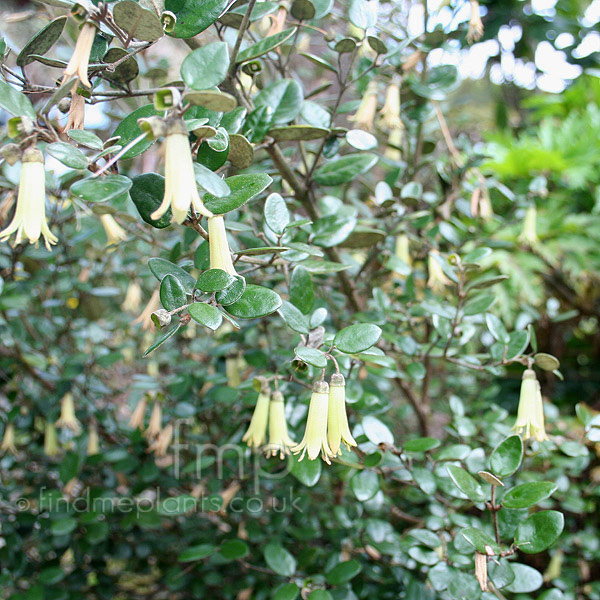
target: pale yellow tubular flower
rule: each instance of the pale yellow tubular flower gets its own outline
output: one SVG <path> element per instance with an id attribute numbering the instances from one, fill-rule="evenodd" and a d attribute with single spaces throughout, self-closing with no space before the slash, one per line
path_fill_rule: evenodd
<path id="1" fill-rule="evenodd" d="M 240 385 L 242 381 L 241 377 L 241 373 L 245 367 L 245 363 L 244 359 L 240 356 L 226 358 L 225 363 L 227 382 L 227 386 L 234 388 Z"/>
<path id="2" fill-rule="evenodd" d="M 157 401 L 155 401 L 153 407 L 148 427 L 145 432 L 144 436 L 150 439 L 158 436 L 161 430 L 162 426 L 162 411 L 160 403 Z"/>
<path id="3" fill-rule="evenodd" d="M 329 387 L 328 414 L 327 421 L 327 441 L 332 454 L 335 456 L 341 454 L 341 443 L 344 443 L 349 451 L 352 446 L 357 446 L 356 442 L 351 434 L 348 422 L 346 410 L 345 389 L 345 381 L 344 376 L 340 373 L 336 373 L 331 376 Z"/>
<path id="4" fill-rule="evenodd" d="M 291 447 L 296 445 L 289 435 L 285 414 L 285 406 L 283 396 L 281 392 L 277 391 L 272 395 L 269 407 L 269 442 L 265 449 L 267 457 L 279 455 L 281 460 L 290 453 Z"/>
<path id="5" fill-rule="evenodd" d="M 147 405 L 147 401 L 144 396 L 137 404 L 132 414 L 128 424 L 133 429 L 143 429 L 145 416 Z"/>
<path id="6" fill-rule="evenodd" d="M 69 429 L 76 434 L 81 433 L 81 425 L 79 421 L 76 417 L 74 406 L 74 400 L 72 395 L 69 391 L 63 398 L 61 402 L 61 409 L 60 418 L 55 422 L 56 427 Z"/>
<path id="7" fill-rule="evenodd" d="M 220 269 L 228 273 L 233 276 L 238 276 L 233 264 L 225 226 L 223 215 L 216 215 L 208 218 L 209 249 L 210 257 L 210 269 Z"/>
<path id="8" fill-rule="evenodd" d="M 533 204 L 527 207 L 523 224 L 523 229 L 518 239 L 522 243 L 533 246 L 539 241 L 536 229 L 537 213 L 536 206 Z"/>
<path id="9" fill-rule="evenodd" d="M 123 240 L 127 239 L 127 233 L 117 222 L 112 215 L 106 214 L 100 215 L 100 220 L 105 232 L 107 239 L 107 246 L 112 246 L 111 250 L 114 250 Z"/>
<path id="10" fill-rule="evenodd" d="M 135 324 L 140 323 L 142 326 L 142 330 L 146 330 L 153 327 L 153 323 L 151 317 L 154 312 L 159 309 L 160 305 L 159 298 L 159 291 L 157 288 L 153 293 L 150 299 L 140 315 L 131 323 Z"/>
<path id="11" fill-rule="evenodd" d="M 168 449 L 173 437 L 173 425 L 169 423 L 166 427 L 161 430 L 155 439 L 149 447 L 147 451 L 150 452 L 154 452 L 156 457 L 166 457 Z"/>
<path id="12" fill-rule="evenodd" d="M 299 459 L 300 462 L 307 453 L 309 460 L 314 460 L 319 457 L 319 453 L 326 463 L 330 464 L 330 458 L 334 456 L 328 444 L 327 435 L 328 415 L 329 393 L 329 385 L 324 381 L 319 381 L 314 384 L 310 402 L 304 437 L 300 443 L 291 450 L 295 454 L 302 453 Z"/>
<path id="13" fill-rule="evenodd" d="M 35 148 L 29 148 L 23 154 L 19 188 L 15 212 L 12 222 L 0 234 L 0 241 L 5 241 L 16 231 L 15 245 L 21 243 L 23 236 L 27 237 L 30 243 L 37 243 L 41 234 L 44 238 L 44 243 L 49 251 L 51 246 L 59 240 L 50 230 L 46 221 L 45 202 L 45 174 L 43 153 Z"/>
<path id="14" fill-rule="evenodd" d="M 403 141 L 404 131 L 403 126 L 392 129 L 388 137 L 388 141 L 384 155 L 388 159 L 395 162 L 400 161 L 402 157 L 402 153 L 400 149 Z"/>
<path id="15" fill-rule="evenodd" d="M 142 289 L 137 281 L 131 281 L 127 288 L 125 297 L 123 302 L 120 307 L 125 311 L 135 314 L 140 309 L 142 300 Z"/>
<path id="16" fill-rule="evenodd" d="M 440 264 L 436 258 L 440 253 L 436 250 L 430 250 L 428 257 L 428 271 L 429 275 L 427 285 L 434 293 L 440 293 L 444 291 L 445 286 L 453 284 L 445 274 Z"/>
<path id="17" fill-rule="evenodd" d="M 242 441 L 246 442 L 250 448 L 256 449 L 262 446 L 266 440 L 270 398 L 266 390 L 264 390 L 259 393 L 256 405 L 248 429 L 242 438 Z"/>
<path id="18" fill-rule="evenodd" d="M 368 84 L 356 114 L 348 119 L 355 123 L 356 127 L 370 132 L 374 126 L 374 120 L 377 109 L 377 82 L 374 80 Z"/>
<path id="19" fill-rule="evenodd" d="M 5 428 L 3 437 L 2 441 L 0 445 L 0 454 L 10 453 L 14 455 L 17 454 L 17 450 L 15 442 L 15 431 L 13 423 L 7 423 Z"/>
<path id="20" fill-rule="evenodd" d="M 91 425 L 88 430 L 88 434 L 87 455 L 91 456 L 99 454 L 99 438 L 97 428 L 95 425 Z"/>
<path id="21" fill-rule="evenodd" d="M 192 156 L 185 123 L 179 118 L 170 123 L 165 140 L 165 190 L 162 203 L 157 210 L 152 213 L 151 218 L 158 219 L 164 215 L 170 207 L 172 212 L 171 222 L 181 223 L 186 219 L 191 205 L 199 214 L 208 217 L 214 216 L 204 205 L 199 195 L 196 183 Z"/>
<path id="22" fill-rule="evenodd" d="M 521 386 L 517 418 L 513 428 L 515 432 L 522 435 L 524 439 L 532 438 L 538 441 L 544 441 L 548 439 L 545 432 L 542 395 L 541 390 L 534 371 L 530 369 L 526 369 L 523 374 Z"/>
<path id="23" fill-rule="evenodd" d="M 97 30 L 96 26 L 86 21 L 81 28 L 76 44 L 75 49 L 71 58 L 65 69 L 63 77 L 63 83 L 75 75 L 78 76 L 82 84 L 89 88 L 92 87 L 88 77 L 88 69 L 90 54 Z"/>
<path id="24" fill-rule="evenodd" d="M 381 127 L 390 132 L 398 128 L 403 129 L 403 123 L 400 116 L 401 105 L 400 83 L 397 79 L 390 83 L 386 90 L 385 100 L 382 108 L 379 113 Z"/>
<path id="25" fill-rule="evenodd" d="M 401 233 L 396 237 L 395 246 L 395 253 L 396 257 L 402 260 L 407 266 L 412 266 L 412 259 L 410 253 L 410 244 L 409 237 L 405 233 Z"/>
<path id="26" fill-rule="evenodd" d="M 484 32 L 484 27 L 481 19 L 479 1 L 477 0 L 470 0 L 471 6 L 471 12 L 466 39 L 469 44 L 479 41 L 482 37 Z"/>
<path id="27" fill-rule="evenodd" d="M 85 115 L 85 98 L 75 91 L 72 91 L 71 96 L 71 103 L 64 131 L 68 131 L 72 129 L 84 129 Z"/>
<path id="28" fill-rule="evenodd" d="M 57 434 L 55 426 L 51 422 L 46 422 L 45 427 L 44 449 L 44 453 L 49 457 L 54 457 L 60 453 L 60 449 L 58 443 Z"/>

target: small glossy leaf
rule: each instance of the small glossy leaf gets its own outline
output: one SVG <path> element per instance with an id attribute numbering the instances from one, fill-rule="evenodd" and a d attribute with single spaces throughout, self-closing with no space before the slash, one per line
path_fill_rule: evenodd
<path id="1" fill-rule="evenodd" d="M 389 428 L 376 417 L 371 415 L 366 415 L 362 421 L 362 426 L 365 434 L 370 442 L 377 445 L 381 443 L 392 445 L 394 444 L 394 438 Z"/>
<path id="2" fill-rule="evenodd" d="M 157 115 L 160 113 L 154 109 L 154 104 L 148 104 L 135 110 L 124 118 L 113 132 L 112 137 L 119 137 L 119 145 L 124 147 L 130 143 L 136 138 L 142 134 L 142 131 L 137 123 L 138 119 Z M 124 153 L 120 160 L 126 160 L 137 156 L 145 151 L 153 144 L 155 140 L 145 137 Z"/>
<path id="3" fill-rule="evenodd" d="M 284 232 L 286 227 L 290 222 L 290 215 L 285 201 L 280 194 L 274 193 L 268 196 L 265 203 L 264 212 L 265 221 L 268 227 L 275 233 L 280 235 Z"/>
<path id="4" fill-rule="evenodd" d="M 352 24 L 361 29 L 365 30 L 373 27 L 377 24 L 378 0 L 351 0 L 349 8 L 349 18 Z"/>
<path id="5" fill-rule="evenodd" d="M 314 181 L 322 185 L 333 186 L 350 182 L 360 175 L 365 173 L 371 169 L 378 161 L 378 156 L 371 154 L 352 154 L 328 162 L 320 166 L 315 172 L 314 177 Z"/>
<path id="6" fill-rule="evenodd" d="M 293 555 L 280 545 L 273 543 L 268 543 L 264 550 L 264 554 L 267 565 L 278 574 L 287 577 L 294 575 L 296 568 L 296 560 Z"/>
<path id="7" fill-rule="evenodd" d="M 181 326 L 181 323 L 178 321 L 176 321 L 175 325 L 165 334 L 159 337 L 156 342 L 155 342 L 144 352 L 143 357 L 145 357 L 160 346 L 165 342 L 177 332 Z"/>
<path id="8" fill-rule="evenodd" d="M 279 313 L 288 326 L 295 331 L 302 334 L 308 334 L 309 332 L 308 319 L 299 309 L 289 302 L 283 301 L 281 306 L 279 309 Z"/>
<path id="9" fill-rule="evenodd" d="M 527 593 L 534 592 L 542 586 L 543 582 L 543 577 L 541 573 L 532 567 L 518 563 L 510 563 L 510 567 L 514 574 L 514 581 L 503 589 L 512 593 Z"/>
<path id="10" fill-rule="evenodd" d="M 313 282 L 310 274 L 303 266 L 297 266 L 294 270 L 290 282 L 290 292 L 289 290 L 290 301 L 305 314 L 309 313 L 313 306 L 315 301 Z"/>
<path id="11" fill-rule="evenodd" d="M 226 272 L 220 269 L 210 269 L 201 274 L 197 280 L 196 287 L 201 290 L 208 293 L 216 292 L 224 290 L 232 284 L 235 280 L 235 278 Z"/>
<path id="12" fill-rule="evenodd" d="M 45 26 L 28 41 L 19 54 L 16 60 L 16 64 L 20 67 L 24 67 L 35 60 L 31 55 L 43 55 L 49 50 L 60 37 L 64 28 L 67 18 L 66 16 L 61 16 L 49 22 L 49 23 Z"/>
<path id="13" fill-rule="evenodd" d="M 560 368 L 560 363 L 558 359 L 552 355 L 544 353 L 538 353 L 534 355 L 535 365 L 544 370 L 552 372 Z"/>
<path id="14" fill-rule="evenodd" d="M 156 220 L 151 218 L 151 214 L 158 209 L 163 200 L 165 184 L 164 177 L 155 173 L 147 173 L 134 177 L 130 191 L 130 196 L 143 220 L 155 228 L 160 229 L 170 226 L 172 215 L 170 207 L 163 216 Z"/>
<path id="15" fill-rule="evenodd" d="M 241 276 L 236 276 L 234 282 L 225 289 L 216 293 L 215 298 L 217 302 L 223 306 L 228 306 L 239 300 L 246 288 L 246 280 Z"/>
<path id="16" fill-rule="evenodd" d="M 266 86 L 255 96 L 255 105 L 258 109 L 263 106 L 268 106 L 272 111 L 270 123 L 273 125 L 281 125 L 293 120 L 298 116 L 302 107 L 303 99 L 302 87 L 293 79 L 281 79 Z"/>
<path id="17" fill-rule="evenodd" d="M 500 319 L 496 316 L 492 314 L 486 314 L 486 323 L 489 330 L 495 339 L 504 344 L 506 344 L 510 341 L 509 335 L 504 325 Z"/>
<path id="18" fill-rule="evenodd" d="M 0 81 L 0 108 L 2 108 L 14 116 L 25 116 L 35 121 L 36 119 L 36 113 L 29 98 L 4 81 Z"/>
<path id="19" fill-rule="evenodd" d="M 155 277 L 160 281 L 168 274 L 172 275 L 180 281 L 187 294 L 191 294 L 194 288 L 196 281 L 189 273 L 180 267 L 162 258 L 152 258 L 148 260 L 148 267 Z"/>
<path id="20" fill-rule="evenodd" d="M 180 554 L 178 558 L 179 562 L 191 562 L 204 559 L 209 556 L 215 551 L 215 547 L 211 544 L 199 544 L 201 545 L 193 546 L 189 547 Z"/>
<path id="21" fill-rule="evenodd" d="M 117 199 L 128 192 L 133 182 L 127 177 L 120 175 L 109 175 L 96 178 L 90 177 L 76 182 L 71 186 L 70 191 L 73 195 L 83 200 L 90 202 L 109 202 Z"/>
<path id="22" fill-rule="evenodd" d="M 215 214 L 223 214 L 229 212 L 238 208 L 261 193 L 271 184 L 272 180 L 270 176 L 264 173 L 247 174 L 236 175 L 225 179 L 225 183 L 230 187 L 231 194 L 222 198 L 218 198 L 210 194 L 206 194 L 204 198 L 204 205 Z"/>
<path id="23" fill-rule="evenodd" d="M 380 328 L 376 325 L 368 323 L 359 323 L 345 328 L 339 331 L 334 338 L 333 343 L 339 351 L 349 354 L 355 354 L 368 349 L 378 342 L 382 332 Z"/>
<path id="24" fill-rule="evenodd" d="M 300 360 L 317 368 L 326 368 L 327 364 L 327 359 L 324 354 L 320 351 L 314 348 L 310 348 L 305 346 L 300 346 L 294 349 L 294 353 Z"/>
<path id="25" fill-rule="evenodd" d="M 495 474 L 501 477 L 507 477 L 513 474 L 519 467 L 521 463 L 523 455 L 523 445 L 520 436 L 516 435 L 511 435 L 496 446 L 490 457 L 490 467 Z"/>
<path id="26" fill-rule="evenodd" d="M 77 129 L 71 129 L 66 132 L 68 137 L 72 139 L 77 143 L 92 149 L 98 150 L 102 149 L 104 145 L 102 141 L 98 136 L 93 133 L 89 131 Z"/>
<path id="27" fill-rule="evenodd" d="M 519 550 L 528 554 L 533 554 L 541 552 L 550 547 L 558 538 L 562 532 L 564 527 L 564 517 L 562 513 L 554 510 L 535 512 L 518 526 L 515 536 L 515 543 L 519 545 Z"/>
<path id="28" fill-rule="evenodd" d="M 162 305 L 166 310 L 171 311 L 183 306 L 186 302 L 186 292 L 181 282 L 174 276 L 168 273 L 161 281 L 159 294 Z"/>
<path id="29" fill-rule="evenodd" d="M 245 557 L 249 552 L 249 548 L 247 544 L 243 541 L 238 539 L 228 539 L 221 547 L 220 552 L 223 557 L 228 560 L 235 560 Z"/>
<path id="30" fill-rule="evenodd" d="M 492 295 L 482 295 L 469 299 L 466 303 L 463 310 L 465 316 L 470 316 L 480 314 L 485 312 L 496 302 L 496 297 Z"/>
<path id="31" fill-rule="evenodd" d="M 480 529 L 473 527 L 467 527 L 462 530 L 461 533 L 466 540 L 471 545 L 482 554 L 487 554 L 487 547 L 491 548 L 497 555 L 501 551 L 498 545 L 490 535 Z"/>
<path id="32" fill-rule="evenodd" d="M 316 485 L 320 478 L 322 470 L 322 461 L 320 460 L 310 461 L 305 459 L 299 462 L 299 455 L 290 455 L 288 458 L 288 467 L 292 475 L 307 487 L 312 487 Z"/>
<path id="33" fill-rule="evenodd" d="M 221 15 L 230 3 L 230 0 L 165 0 L 164 6 L 166 10 L 175 14 L 176 18 L 176 22 L 173 31 L 168 33 L 170 36 L 178 38 L 192 38 L 212 25 Z"/>
<path id="34" fill-rule="evenodd" d="M 364 469 L 357 472 L 350 480 L 350 486 L 357 500 L 361 501 L 366 501 L 372 498 L 380 489 L 378 476 L 376 472 L 368 469 Z"/>
<path id="35" fill-rule="evenodd" d="M 197 322 L 209 328 L 214 331 L 219 328 L 222 322 L 223 316 L 219 310 L 213 306 L 205 303 L 198 302 L 190 305 L 188 309 L 190 316 Z"/>
<path id="36" fill-rule="evenodd" d="M 475 502 L 482 502 L 486 499 L 486 495 L 477 480 L 469 473 L 460 467 L 455 465 L 448 465 L 446 468 L 452 480 L 458 489 L 470 499 Z"/>
<path id="37" fill-rule="evenodd" d="M 337 586 L 345 584 L 358 575 L 361 571 L 361 565 L 356 560 L 352 559 L 350 560 L 339 563 L 326 573 L 326 580 L 331 585 Z"/>
<path id="38" fill-rule="evenodd" d="M 273 50 L 285 42 L 293 36 L 297 28 L 292 27 L 271 36 L 269 36 L 245 49 L 238 54 L 237 61 L 239 63 L 248 61 L 263 55 Z"/>
<path id="39" fill-rule="evenodd" d="M 557 488 L 556 484 L 550 482 L 538 481 L 536 482 L 529 482 L 521 484 L 507 491 L 502 500 L 503 507 L 514 509 L 527 508 L 534 505 L 551 496 Z"/>
<path id="40" fill-rule="evenodd" d="M 440 440 L 430 437 L 424 437 L 411 440 L 407 441 L 404 445 L 404 450 L 407 452 L 425 452 L 434 449 L 440 445 Z"/>
<path id="41" fill-rule="evenodd" d="M 144 8 L 136 2 L 132 0 L 122 0 L 114 4 L 113 11 L 113 17 L 118 26 L 126 32 L 132 38 L 143 41 L 156 41 L 164 35 L 162 24 L 155 12 Z"/>
<path id="42" fill-rule="evenodd" d="M 227 311 L 235 317 L 242 318 L 259 318 L 270 314 L 276 311 L 281 305 L 281 298 L 277 293 L 270 289 L 265 287 L 254 285 L 247 285 L 245 290 L 240 299 L 227 307 Z"/>
<path id="43" fill-rule="evenodd" d="M 46 149 L 47 153 L 68 167 L 75 169 L 86 169 L 88 165 L 88 160 L 82 152 L 71 144 L 63 142 L 55 142 L 48 145 Z"/>
<path id="44" fill-rule="evenodd" d="M 220 84 L 226 77 L 229 66 L 229 55 L 227 42 L 212 42 L 198 48 L 186 56 L 181 66 L 181 75 L 183 80 L 189 88 L 199 90 L 210 89 Z"/>
<path id="45" fill-rule="evenodd" d="M 321 139 L 328 136 L 330 132 L 329 129 L 305 125 L 288 125 L 286 126 L 280 126 L 269 129 L 268 134 L 271 137 L 276 141 L 300 141 L 298 140 L 308 141 L 317 139 Z"/>

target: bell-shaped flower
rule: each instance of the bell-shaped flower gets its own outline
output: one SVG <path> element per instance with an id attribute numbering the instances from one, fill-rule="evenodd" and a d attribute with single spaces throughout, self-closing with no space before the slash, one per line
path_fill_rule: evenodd
<path id="1" fill-rule="evenodd" d="M 266 440 L 270 398 L 267 390 L 263 389 L 259 394 L 255 408 L 248 429 L 242 438 L 242 441 L 246 442 L 249 447 L 256 449 L 262 446 Z"/>
<path id="2" fill-rule="evenodd" d="M 289 454 L 292 446 L 295 446 L 296 442 L 291 439 L 289 435 L 285 414 L 285 407 L 283 395 L 280 391 L 275 391 L 271 398 L 269 408 L 269 440 L 265 449 L 267 457 L 279 455 L 280 459 L 282 459 Z"/>
<path id="3" fill-rule="evenodd" d="M 90 55 L 97 29 L 93 23 L 87 22 L 81 27 L 73 54 L 65 69 L 63 77 L 63 83 L 75 75 L 77 75 L 82 84 L 88 88 L 92 87 L 88 77 L 88 68 Z"/>
<path id="4" fill-rule="evenodd" d="M 145 397 L 144 397 L 139 400 L 132 414 L 128 424 L 133 429 L 143 429 L 146 410 L 147 405 L 147 401 Z"/>
<path id="5" fill-rule="evenodd" d="M 61 402 L 61 409 L 60 418 L 55 422 L 56 427 L 69 429 L 76 434 L 81 433 L 81 425 L 75 414 L 74 403 L 73 397 L 71 393 L 66 393 Z"/>
<path id="6" fill-rule="evenodd" d="M 517 418 L 513 428 L 515 432 L 522 435 L 524 439 L 532 438 L 538 441 L 544 441 L 548 439 L 545 430 L 543 403 L 541 388 L 537 379 L 535 373 L 532 369 L 526 369 L 523 374 L 521 386 Z"/>
<path id="7" fill-rule="evenodd" d="M 0 231 L 0 241 L 5 241 L 16 231 L 15 246 L 23 241 L 23 235 L 28 238 L 30 243 L 37 243 L 41 234 L 44 238 L 44 243 L 49 251 L 51 246 L 59 240 L 50 230 L 46 220 L 45 197 L 45 174 L 43 153 L 35 148 L 30 148 L 23 153 L 19 189 L 14 217 L 9 225 L 4 230 Z"/>
<path id="8" fill-rule="evenodd" d="M 233 264 L 225 226 L 223 215 L 216 215 L 208 218 L 209 249 L 210 261 L 210 269 L 220 269 L 235 277 L 237 274 Z"/>
<path id="9" fill-rule="evenodd" d="M 97 427 L 95 425 L 91 425 L 88 430 L 88 434 L 87 455 L 91 456 L 99 454 L 99 439 Z"/>
<path id="10" fill-rule="evenodd" d="M 128 237 L 127 233 L 117 222 L 111 214 L 104 214 L 100 216 L 100 220 L 105 232 L 107 239 L 107 246 L 112 246 L 111 251 L 124 240 Z"/>
<path id="11" fill-rule="evenodd" d="M 428 257 L 428 273 L 429 275 L 427 285 L 434 293 L 442 293 L 446 285 L 451 285 L 451 281 L 445 274 L 438 260 L 440 256 L 439 252 L 435 250 L 430 250 Z"/>
<path id="12" fill-rule="evenodd" d="M 159 289 L 156 289 L 153 293 L 150 299 L 140 315 L 131 323 L 135 324 L 140 323 L 142 326 L 142 330 L 146 330 L 153 327 L 152 315 L 160 306 L 159 293 Z"/>
<path id="13" fill-rule="evenodd" d="M 330 458 L 334 456 L 328 444 L 327 434 L 328 418 L 329 390 L 329 385 L 324 381 L 319 381 L 314 384 L 310 401 L 304 437 L 300 443 L 292 449 L 293 454 L 302 453 L 298 461 L 301 461 L 307 453 L 309 460 L 315 460 L 321 454 L 322 459 L 330 465 Z"/>
<path id="14" fill-rule="evenodd" d="M 181 223 L 186 219 L 191 206 L 200 214 L 207 217 L 213 216 L 212 212 L 205 207 L 199 195 L 196 183 L 192 157 L 187 130 L 184 122 L 180 119 L 176 119 L 169 123 L 168 129 L 165 139 L 165 190 L 162 202 L 158 209 L 151 214 L 152 219 L 160 219 L 171 207 L 172 215 L 171 222 Z"/>
<path id="15" fill-rule="evenodd" d="M 143 435 L 149 439 L 154 438 L 159 435 L 162 427 L 162 411 L 160 403 L 157 401 L 155 401 L 153 407 L 148 427 Z"/>
<path id="16" fill-rule="evenodd" d="M 10 453 L 14 455 L 17 453 L 17 450 L 15 442 L 15 431 L 13 423 L 7 423 L 5 428 L 3 437 L 2 441 L 0 445 L 0 454 Z"/>
<path id="17" fill-rule="evenodd" d="M 410 242 L 409 238 L 405 233 L 401 233 L 396 237 L 395 244 L 395 256 L 408 266 L 412 266 L 412 258 L 410 254 Z"/>
<path id="18" fill-rule="evenodd" d="M 357 444 L 350 432 L 346 411 L 345 388 L 345 380 L 343 374 L 336 373 L 331 376 L 329 387 L 328 416 L 327 419 L 327 439 L 332 455 L 336 456 L 341 454 L 341 443 L 343 442 L 350 451 L 351 446 L 356 446 Z"/>
<path id="19" fill-rule="evenodd" d="M 383 106 L 379 113 L 380 119 L 380 124 L 382 128 L 389 132 L 398 129 L 403 129 L 403 124 L 400 115 L 401 106 L 400 83 L 398 80 L 394 80 L 386 89 L 385 101 Z"/>
<path id="20" fill-rule="evenodd" d="M 122 310 L 135 314 L 140 309 L 142 300 L 142 289 L 137 281 L 133 280 L 129 284 L 126 291 L 125 297 L 121 306 Z"/>
<path id="21" fill-rule="evenodd" d="M 84 130 L 85 114 L 85 98 L 74 90 L 71 94 L 71 102 L 69 110 L 67 122 L 63 131 L 68 131 L 74 129 Z"/>
<path id="22" fill-rule="evenodd" d="M 161 430 L 155 439 L 148 448 L 147 452 L 154 452 L 156 457 L 165 457 L 167 454 L 168 448 L 173 438 L 173 424 L 169 424 Z"/>
<path id="23" fill-rule="evenodd" d="M 480 14 L 479 0 L 470 0 L 471 6 L 471 15 L 469 21 L 466 39 L 469 44 L 479 41 L 483 35 L 484 31 L 484 26 Z"/>
<path id="24" fill-rule="evenodd" d="M 348 119 L 354 122 L 357 128 L 367 131 L 371 131 L 374 126 L 374 120 L 377 109 L 377 97 L 378 89 L 376 80 L 372 80 L 368 85 L 356 113 Z"/>
<path id="25" fill-rule="evenodd" d="M 518 238 L 521 243 L 531 246 L 537 244 L 539 240 L 536 229 L 537 213 L 536 206 L 533 204 L 527 207 L 524 218 L 522 231 Z"/>
<path id="26" fill-rule="evenodd" d="M 55 426 L 50 422 L 46 422 L 45 428 L 44 449 L 44 453 L 49 457 L 54 457 L 60 453 L 60 448 L 58 442 L 57 434 Z"/>

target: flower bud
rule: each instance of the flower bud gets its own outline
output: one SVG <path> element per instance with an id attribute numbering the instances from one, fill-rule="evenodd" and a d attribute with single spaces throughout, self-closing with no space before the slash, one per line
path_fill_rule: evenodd
<path id="1" fill-rule="evenodd" d="M 548 440 L 545 432 L 545 428 L 543 408 L 543 401 L 540 386 L 534 371 L 530 369 L 526 369 L 523 373 L 520 394 L 517 419 L 513 427 L 514 431 L 519 434 L 523 434 L 524 439 L 532 438 L 538 441 L 543 441 Z"/>
<path id="2" fill-rule="evenodd" d="M 46 422 L 45 427 L 44 449 L 44 453 L 49 457 L 54 457 L 60 453 L 60 448 L 58 444 L 57 433 L 54 425 L 50 422 Z"/>
<path id="3" fill-rule="evenodd" d="M 97 428 L 94 424 L 89 427 L 87 453 L 88 456 L 91 456 L 99 454 L 99 438 Z"/>
<path id="4" fill-rule="evenodd" d="M 147 402 L 144 396 L 137 404 L 133 412 L 128 424 L 133 429 L 143 429 Z"/>
<path id="5" fill-rule="evenodd" d="M 74 400 L 72 395 L 69 391 L 63 398 L 61 402 L 61 409 L 60 418 L 55 422 L 56 427 L 70 429 L 73 433 L 78 434 L 81 432 L 81 425 L 77 418 L 76 418 L 74 406 Z"/>
<path id="6" fill-rule="evenodd" d="M 245 441 L 249 447 L 256 449 L 263 445 L 266 440 L 267 426 L 269 411 L 269 400 L 268 389 L 263 386 L 263 390 L 259 393 L 256 405 L 248 428 L 241 441 Z"/>
<path id="7" fill-rule="evenodd" d="M 5 428 L 3 437 L 2 441 L 0 445 L 0 454 L 12 453 L 14 456 L 17 452 L 15 441 L 15 432 L 13 423 L 7 423 Z"/>

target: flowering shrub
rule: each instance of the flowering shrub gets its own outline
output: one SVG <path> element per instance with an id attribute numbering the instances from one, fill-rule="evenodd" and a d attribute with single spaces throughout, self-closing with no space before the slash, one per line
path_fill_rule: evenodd
<path id="1" fill-rule="evenodd" d="M 559 97 L 530 92 L 529 112 L 497 106 L 497 132 L 484 131 L 479 119 L 461 104 L 472 101 L 470 86 L 438 51 L 457 52 L 461 61 L 515 23 L 533 33 L 514 53 L 525 61 L 562 26 L 520 2 L 398 2 L 313 0 L 228 2 L 224 0 L 79 2 L 52 0 L 5 13 L 0 44 L 1 191 L 0 210 L 0 511 L 0 597 L 15 600 L 86 598 L 463 599 L 600 597 L 593 565 L 597 562 L 599 403 L 591 374 L 598 357 L 598 152 L 584 152 L 564 132 L 570 126 L 592 149 L 598 144 L 600 87 L 585 75 Z M 566 30 L 591 18 L 578 5 L 560 9 Z M 483 78 L 487 106 L 497 91 Z M 499 131 L 518 116 L 520 132 Z"/>

